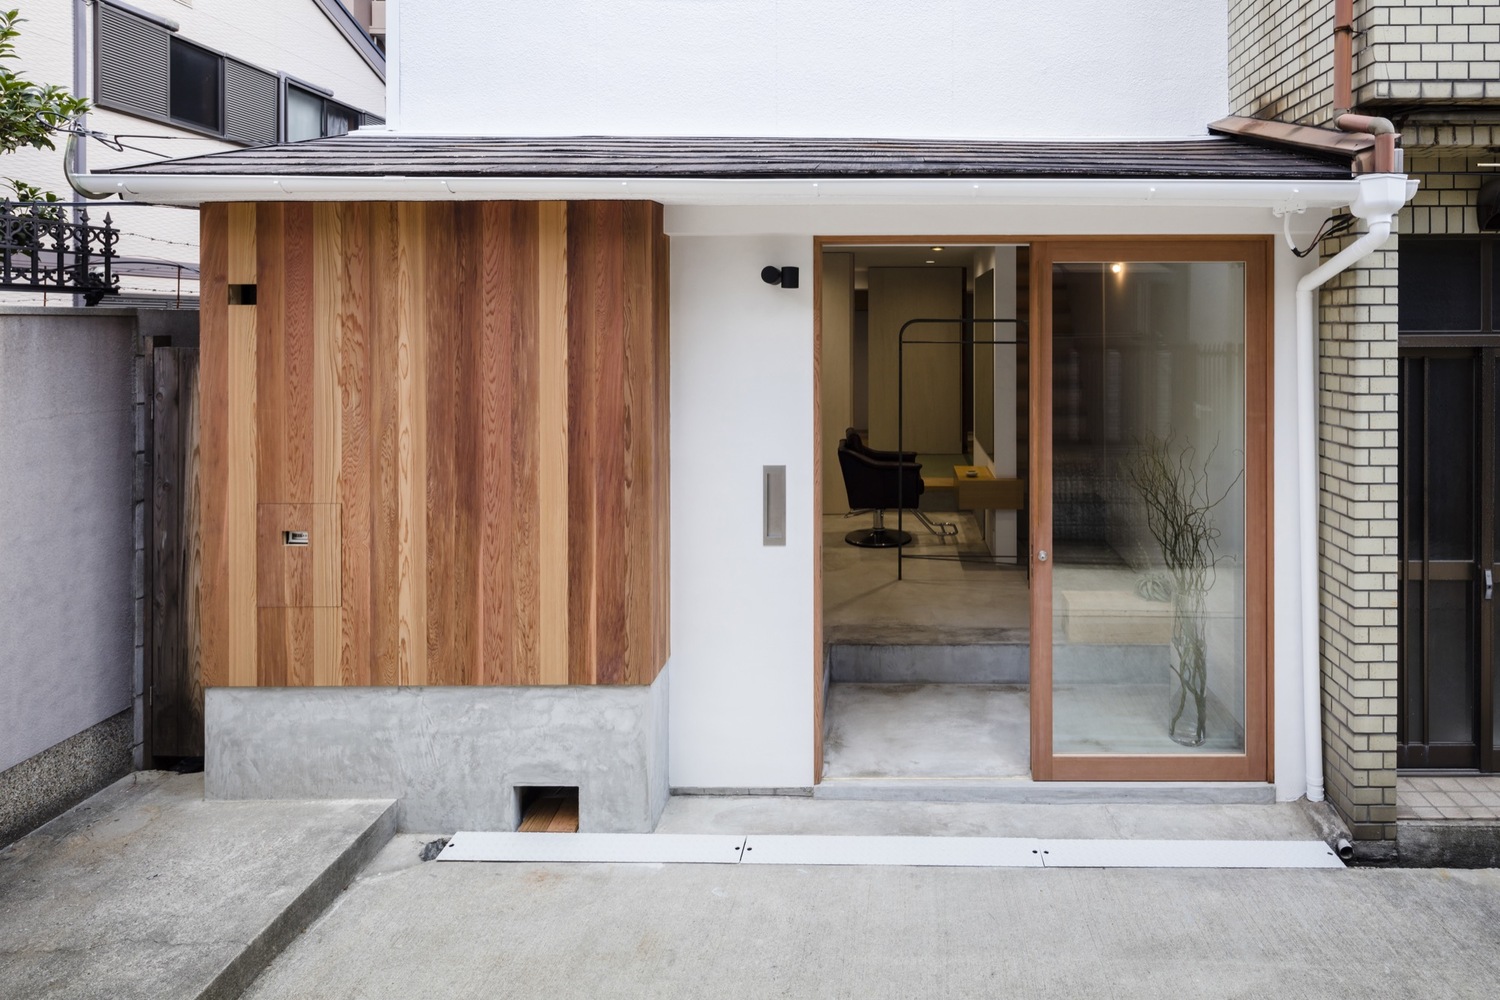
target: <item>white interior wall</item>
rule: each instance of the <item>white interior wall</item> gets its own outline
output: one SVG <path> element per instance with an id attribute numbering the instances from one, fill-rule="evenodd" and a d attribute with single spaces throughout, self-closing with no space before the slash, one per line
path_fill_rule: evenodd
<path id="1" fill-rule="evenodd" d="M 1052 233 L 1058 235 L 1102 233 L 1275 234 L 1274 374 L 1275 386 L 1274 566 L 1278 569 L 1273 609 L 1275 772 L 1278 798 L 1292 800 L 1305 792 L 1301 731 L 1300 672 L 1296 479 L 1278 471 L 1295 468 L 1294 293 L 1296 279 L 1313 265 L 1293 258 L 1280 238 L 1280 222 L 1264 209 L 931 206 L 675 207 L 666 210 L 666 229 L 672 236 L 672 447 L 673 617 L 671 782 L 676 787 L 790 787 L 811 785 L 814 663 L 819 642 L 813 627 L 813 323 L 811 282 L 795 292 L 763 284 L 758 273 L 765 264 L 798 265 L 811 274 L 813 235 Z M 759 536 L 761 465 L 787 464 L 788 545 L 763 549 Z M 1310 213 L 1297 223 L 1304 244 L 1323 217 Z"/>
<path id="2" fill-rule="evenodd" d="M 1105 0 L 824 0 L 791 4 L 778 0 L 633 0 L 399 0 L 400 127 L 410 131 L 538 135 L 611 134 L 999 137 L 1175 137 L 1205 134 L 1205 125 L 1228 113 L 1228 14 L 1226 4 L 1187 0 L 1126 4 Z M 981 76 L 1002 101 L 974 100 L 974 81 Z"/>

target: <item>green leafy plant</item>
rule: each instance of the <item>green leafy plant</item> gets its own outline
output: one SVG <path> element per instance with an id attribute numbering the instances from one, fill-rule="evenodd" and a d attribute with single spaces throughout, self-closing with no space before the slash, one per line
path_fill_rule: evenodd
<path id="1" fill-rule="evenodd" d="M 1224 501 L 1244 473 L 1242 469 L 1217 496 L 1210 488 L 1208 467 L 1213 457 L 1212 451 L 1200 465 L 1191 443 L 1178 444 L 1171 438 L 1143 438 L 1125 469 L 1125 476 L 1144 504 L 1148 530 L 1156 541 L 1171 582 L 1173 612 L 1172 655 L 1168 664 L 1176 681 L 1169 697 L 1169 734 L 1174 741 L 1189 746 L 1200 746 L 1206 738 L 1207 692 L 1206 597 L 1215 580 L 1220 533 L 1212 511 Z"/>
<path id="2" fill-rule="evenodd" d="M 25 147 L 40 149 L 55 149 L 56 132 L 73 119 L 89 110 L 89 102 L 74 96 L 61 86 L 34 84 L 4 63 L 17 58 L 16 41 L 20 34 L 18 25 L 25 22 L 17 9 L 0 12 L 0 156 Z M 8 184 L 19 201 L 57 202 L 56 196 L 20 181 L 10 180 Z"/>

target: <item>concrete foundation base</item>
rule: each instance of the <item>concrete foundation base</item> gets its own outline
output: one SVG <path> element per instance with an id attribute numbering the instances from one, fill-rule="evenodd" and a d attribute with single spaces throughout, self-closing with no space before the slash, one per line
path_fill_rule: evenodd
<path id="1" fill-rule="evenodd" d="M 216 799 L 282 799 L 395 798 L 399 803 L 400 830 L 438 833 L 459 830 L 514 830 L 519 822 L 517 788 L 532 786 L 565 786 L 578 788 L 582 832 L 651 832 L 668 798 L 666 670 L 652 685 L 630 687 L 212 688 L 206 698 L 206 795 Z"/>
<path id="2" fill-rule="evenodd" d="M 60 743 L 0 772 L 0 848 L 16 840 L 105 787 L 131 770 L 132 718 L 127 710 L 107 719 Z"/>

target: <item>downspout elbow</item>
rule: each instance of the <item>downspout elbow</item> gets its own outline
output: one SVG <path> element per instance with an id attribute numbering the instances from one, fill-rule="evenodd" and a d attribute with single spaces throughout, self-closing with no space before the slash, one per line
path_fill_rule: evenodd
<path id="1" fill-rule="evenodd" d="M 1353 133 L 1360 132 L 1372 135 L 1375 139 L 1374 154 L 1370 172 L 1381 174 L 1399 173 L 1402 168 L 1402 158 L 1397 145 L 1400 136 L 1392 122 L 1386 118 L 1354 114 L 1342 114 L 1335 119 L 1335 124 L 1340 130 Z"/>
<path id="2" fill-rule="evenodd" d="M 72 190 L 87 200 L 101 200 L 109 198 L 118 192 L 116 187 L 102 187 L 97 184 L 93 175 L 75 173 L 73 166 L 76 147 L 80 139 L 76 131 L 69 136 L 63 159 L 64 176 Z"/>

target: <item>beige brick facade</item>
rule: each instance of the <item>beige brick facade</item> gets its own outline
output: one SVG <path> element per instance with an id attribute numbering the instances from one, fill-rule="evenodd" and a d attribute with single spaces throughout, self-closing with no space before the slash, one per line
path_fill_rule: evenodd
<path id="1" fill-rule="evenodd" d="M 1327 125 L 1332 96 L 1333 48 L 1333 4 L 1328 0 L 1291 0 L 1279 3 L 1262 0 L 1231 0 L 1229 16 L 1229 58 L 1230 110 L 1231 114 L 1312 125 Z"/>
<path id="2" fill-rule="evenodd" d="M 1320 300 L 1320 494 L 1322 687 L 1326 794 L 1349 822 L 1357 839 L 1394 840 L 1396 811 L 1398 522 L 1397 235 L 1386 246 L 1325 285 Z M 1351 236 L 1324 242 L 1325 260 L 1354 240 Z"/>
<path id="3" fill-rule="evenodd" d="M 1419 101 L 1426 104 L 1500 99 L 1500 4 L 1492 0 L 1355 0 L 1354 89 L 1355 106 L 1373 106 L 1383 102 L 1407 104 Z"/>

